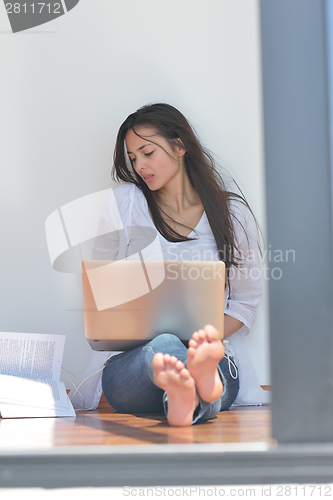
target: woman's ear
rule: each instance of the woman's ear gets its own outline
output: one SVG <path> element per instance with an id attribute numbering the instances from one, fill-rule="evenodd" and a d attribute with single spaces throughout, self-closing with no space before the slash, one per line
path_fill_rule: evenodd
<path id="1" fill-rule="evenodd" d="M 186 149 L 183 143 L 180 138 L 177 138 L 176 141 L 177 142 L 176 147 L 176 151 L 178 156 L 182 156 L 186 153 Z"/>

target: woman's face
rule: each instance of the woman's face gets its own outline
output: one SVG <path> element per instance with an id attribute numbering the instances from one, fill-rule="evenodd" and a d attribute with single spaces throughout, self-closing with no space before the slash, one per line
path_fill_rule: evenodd
<path id="1" fill-rule="evenodd" d="M 183 163 L 181 159 L 185 152 L 184 148 L 176 146 L 174 151 L 162 136 L 155 134 L 153 129 L 146 127 L 139 127 L 135 132 L 146 139 L 139 137 L 130 129 L 127 133 L 125 139 L 128 154 L 134 169 L 142 178 L 146 183 L 150 190 L 155 191 L 165 187 L 174 182 L 177 182 L 177 178 L 181 175 L 183 167 Z M 150 138 L 155 142 L 150 142 Z"/>

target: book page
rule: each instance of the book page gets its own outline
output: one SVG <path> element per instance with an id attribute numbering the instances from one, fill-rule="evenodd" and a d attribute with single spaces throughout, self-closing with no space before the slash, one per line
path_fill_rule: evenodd
<path id="1" fill-rule="evenodd" d="M 13 418 L 28 418 L 51 417 L 76 417 L 75 411 L 70 403 L 69 408 L 49 408 L 35 407 L 20 405 L 14 405 L 6 403 L 1 403 L 0 414 L 2 419 Z"/>
<path id="2" fill-rule="evenodd" d="M 35 379 L 41 379 L 59 381 L 60 377 L 64 346 L 65 336 L 61 335 L 35 334 L 25 333 L 0 332 L 0 373 L 4 375 L 9 375 Z"/>
<path id="3" fill-rule="evenodd" d="M 0 375 L 0 410 L 2 406 L 2 403 L 6 403 L 45 408 L 51 408 L 68 409 L 69 401 L 64 384 L 61 382 L 23 378 L 19 377 L 4 375 Z"/>

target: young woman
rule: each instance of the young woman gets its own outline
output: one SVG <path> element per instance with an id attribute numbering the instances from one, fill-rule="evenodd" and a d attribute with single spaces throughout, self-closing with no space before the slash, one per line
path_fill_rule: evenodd
<path id="1" fill-rule="evenodd" d="M 225 314 L 224 335 L 229 341 L 229 351 L 225 357 L 225 348 L 215 327 L 208 324 L 194 333 L 187 349 L 177 337 L 167 332 L 158 336 L 143 346 L 111 357 L 103 370 L 102 385 L 105 396 L 113 408 L 124 413 L 165 412 L 170 425 L 185 426 L 215 417 L 219 411 L 228 409 L 235 401 L 239 404 L 260 404 L 268 400 L 256 380 L 255 373 L 240 337 L 248 333 L 255 320 L 256 310 L 261 298 L 260 264 L 258 252 L 256 224 L 246 201 L 238 195 L 228 192 L 210 154 L 204 149 L 184 116 L 175 108 L 166 104 L 154 104 L 142 107 L 126 119 L 119 129 L 114 154 L 113 179 L 126 183 L 113 191 L 124 228 L 151 227 L 157 229 L 164 260 L 223 260 L 226 266 L 227 284 L 225 294 Z M 127 230 L 125 257 L 132 254 L 139 241 Z M 107 203 L 100 218 L 105 229 L 113 216 Z M 124 258 L 116 253 L 113 258 Z"/>

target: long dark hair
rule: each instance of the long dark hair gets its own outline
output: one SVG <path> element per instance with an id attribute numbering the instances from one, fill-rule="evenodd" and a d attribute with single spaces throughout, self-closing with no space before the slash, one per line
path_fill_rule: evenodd
<path id="1" fill-rule="evenodd" d="M 171 242 L 181 242 L 195 239 L 181 235 L 170 226 L 162 215 L 162 211 L 157 202 L 156 193 L 150 190 L 147 185 L 134 169 L 129 167 L 129 159 L 125 150 L 125 137 L 129 129 L 139 136 L 135 129 L 141 127 L 151 128 L 157 134 L 165 138 L 173 150 L 178 143 L 179 138 L 182 142 L 186 151 L 184 158 L 186 172 L 192 185 L 196 190 L 201 200 L 216 242 L 220 260 L 225 261 L 227 272 L 232 265 L 238 266 L 236 242 L 232 218 L 229 208 L 229 202 L 231 198 L 237 198 L 248 206 L 246 200 L 238 194 L 227 191 L 225 184 L 215 165 L 213 157 L 201 144 L 194 131 L 186 119 L 177 109 L 170 105 L 161 103 L 144 106 L 128 116 L 121 126 L 118 133 L 114 153 L 114 161 L 112 173 L 112 178 L 117 181 L 122 181 L 135 184 L 143 193 L 147 201 L 153 221 L 157 229 L 164 238 Z M 149 141 L 154 142 L 149 136 Z"/>

